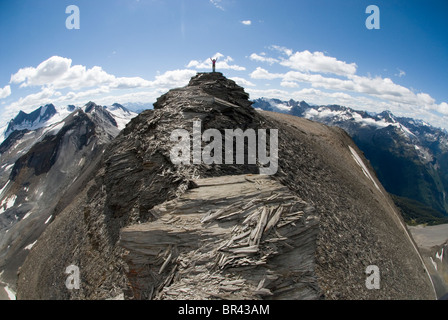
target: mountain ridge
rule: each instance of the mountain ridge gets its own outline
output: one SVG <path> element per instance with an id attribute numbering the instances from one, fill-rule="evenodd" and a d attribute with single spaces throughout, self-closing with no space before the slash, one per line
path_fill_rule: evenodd
<path id="1" fill-rule="evenodd" d="M 170 299 L 170 289 L 183 288 L 187 298 L 235 298 L 240 291 L 255 299 L 291 298 L 302 294 L 317 299 L 434 299 L 434 293 L 430 278 L 422 270 L 424 266 L 394 205 L 357 147 L 345 131 L 307 120 L 273 113 L 256 111 L 243 88 L 219 73 L 198 73 L 186 87 L 173 89 L 160 97 L 152 110 L 146 110 L 133 119 L 107 147 L 97 167 L 76 197 L 59 212 L 31 250 L 20 270 L 18 284 L 18 299 L 105 299 L 123 296 L 127 299 Z M 261 163 L 195 164 L 173 164 L 170 154 L 177 141 L 171 139 L 171 133 L 178 128 L 191 132 L 195 120 L 202 122 L 201 132 L 212 128 L 221 132 L 228 130 L 278 130 L 279 171 L 270 177 L 276 187 L 253 198 L 244 198 L 245 192 L 263 182 L 259 178 Z M 200 186 L 220 185 L 223 180 L 239 179 L 226 191 L 235 193 L 237 184 L 243 189 L 235 196 L 243 198 L 232 207 L 232 196 L 225 201 L 218 192 L 208 192 Z M 82 276 L 80 290 L 67 290 L 63 270 L 73 264 L 79 267 Z M 381 290 L 371 290 L 366 287 L 365 269 L 373 263 L 381 269 Z M 305 203 L 306 207 L 283 211 L 275 201 L 278 187 L 298 203 Z M 199 233 L 199 249 L 192 242 L 164 241 L 172 234 L 163 228 L 174 228 L 179 236 L 191 237 Z M 215 197 L 213 210 L 203 211 L 208 204 L 200 199 L 191 208 L 187 203 L 199 192 Z M 317 221 L 304 242 L 295 237 L 308 222 Z M 194 267 L 196 263 L 208 276 L 200 282 Z M 160 239 L 159 247 L 152 251 L 146 239 Z M 192 230 L 191 234 L 180 231 L 184 223 Z M 291 263 L 289 272 L 281 267 L 282 261 Z M 181 207 L 190 211 L 183 213 L 169 210 Z M 139 231 L 149 232 L 150 237 L 139 237 Z M 227 246 L 215 245 L 222 240 Z M 208 249 L 214 254 L 198 251 Z M 245 141 L 245 156 L 249 152 Z M 215 268 L 224 262 L 223 268 Z"/>

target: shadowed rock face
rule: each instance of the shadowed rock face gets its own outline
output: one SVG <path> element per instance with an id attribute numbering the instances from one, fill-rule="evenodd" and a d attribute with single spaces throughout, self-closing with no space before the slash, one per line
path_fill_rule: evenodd
<path id="1" fill-rule="evenodd" d="M 373 170 L 345 132 L 303 119 L 266 112 L 255 112 L 243 89 L 219 73 L 201 73 L 192 78 L 188 86 L 171 90 L 156 101 L 154 110 L 145 111 L 131 121 L 105 151 L 98 169 L 82 191 L 58 215 L 32 249 L 19 274 L 18 299 L 107 299 L 123 294 L 129 299 L 217 298 L 290 299 L 294 298 L 359 299 L 434 299 L 433 289 L 420 258 L 392 202 L 376 178 Z M 191 133 L 194 120 L 201 120 L 203 130 L 216 129 L 222 132 L 226 129 L 278 129 L 279 169 L 275 176 L 259 176 L 259 164 L 194 164 L 174 165 L 170 159 L 170 151 L 176 144 L 169 137 L 174 129 L 184 129 Z M 80 268 L 81 285 L 79 290 L 67 290 L 65 270 L 72 263 Z M 370 265 L 377 265 L 381 273 L 381 290 L 366 289 L 366 268 Z M 353 152 L 359 154 L 356 161 Z"/>
<path id="2" fill-rule="evenodd" d="M 6 138 L 10 134 L 16 131 L 27 129 L 31 127 L 39 127 L 40 124 L 43 123 L 55 115 L 57 112 L 53 104 L 48 104 L 50 105 L 42 106 L 29 114 L 22 111 L 20 111 L 18 115 L 13 119 L 9 122 L 5 134 Z"/>

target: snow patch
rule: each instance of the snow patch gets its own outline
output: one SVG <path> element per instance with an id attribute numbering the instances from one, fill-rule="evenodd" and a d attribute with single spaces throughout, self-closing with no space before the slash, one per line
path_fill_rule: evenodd
<path id="1" fill-rule="evenodd" d="M 13 164 L 8 165 L 3 169 L 6 171 L 10 169 L 14 166 L 14 162 Z"/>
<path id="2" fill-rule="evenodd" d="M 56 113 L 47 120 L 43 121 L 41 118 L 46 111 L 46 107 L 42 107 L 40 116 L 33 122 L 28 121 L 24 121 L 21 125 L 14 126 L 14 130 L 20 130 L 27 129 L 33 131 L 42 128 L 46 128 L 51 126 L 64 120 L 71 112 L 64 108 L 56 108 Z M 4 141 L 6 137 L 6 130 L 8 125 L 7 123 L 4 127 L 3 137 L 1 134 L 0 137 L 0 143 Z M 3 128 L 0 128 L 0 132 L 1 130 Z"/>
<path id="3" fill-rule="evenodd" d="M 32 213 L 32 211 L 28 212 L 21 220 L 24 220 L 29 217 Z"/>
<path id="4" fill-rule="evenodd" d="M 332 117 L 341 119 L 345 120 L 349 119 L 345 111 L 334 111 L 324 107 L 321 107 L 317 109 L 317 110 L 313 108 L 307 110 L 304 117 L 309 119 L 313 117 L 323 118 L 328 117 Z"/>
<path id="5" fill-rule="evenodd" d="M 368 169 L 360 157 L 354 149 L 350 146 L 349 147 L 349 148 L 355 161 L 361 168 L 363 172 L 373 183 L 377 189 L 381 192 L 380 188 L 379 187 L 374 179 L 371 175 Z"/>
<path id="6" fill-rule="evenodd" d="M 23 248 L 26 250 L 31 250 L 32 247 L 36 244 L 37 240 L 35 241 L 34 242 L 30 244 Z"/>
<path id="7" fill-rule="evenodd" d="M 40 113 L 40 117 L 44 117 L 43 116 L 45 113 L 47 109 L 47 106 L 43 106 L 41 109 Z"/>
<path id="8" fill-rule="evenodd" d="M 129 121 L 133 118 L 137 116 L 137 114 L 133 112 L 129 111 L 129 112 L 126 111 L 121 108 L 116 108 L 112 107 L 107 109 L 108 112 L 111 113 L 117 124 L 117 126 L 120 131 L 125 128 L 125 127 Z"/>
<path id="9" fill-rule="evenodd" d="M 415 138 L 415 134 L 411 132 L 408 128 L 400 124 L 400 126 L 399 126 L 401 130 L 409 136 L 414 136 Z"/>
<path id="10" fill-rule="evenodd" d="M 275 107 L 281 110 L 288 111 L 290 111 L 292 107 L 287 105 L 281 104 L 276 104 Z"/>
<path id="11" fill-rule="evenodd" d="M 9 300 L 16 300 L 16 293 L 11 289 L 7 286 L 5 286 L 4 289 L 6 292 L 8 296 Z"/>
<path id="12" fill-rule="evenodd" d="M 311 120 L 315 117 L 320 118 L 333 118 L 336 120 L 343 121 L 352 120 L 363 125 L 375 126 L 377 127 L 384 128 L 389 126 L 393 126 L 399 128 L 404 132 L 409 135 L 414 135 L 409 129 L 403 126 L 399 123 L 391 116 L 389 120 L 381 117 L 377 118 L 373 118 L 371 114 L 370 117 L 364 117 L 359 113 L 352 110 L 332 110 L 327 107 L 319 107 L 318 109 L 312 108 L 308 109 L 305 114 L 304 117 Z"/>
<path id="13" fill-rule="evenodd" d="M 14 164 L 15 163 L 11 164 L 6 163 L 2 165 L 1 168 L 1 169 L 5 170 L 5 171 L 10 169 Z"/>
<path id="14" fill-rule="evenodd" d="M 438 252 L 436 254 L 436 258 L 440 260 L 441 263 L 443 261 L 443 257 L 444 249 L 443 247 L 440 254 L 440 256 Z"/>
<path id="15" fill-rule="evenodd" d="M 4 188 L 0 189 L 0 196 L 1 196 L 3 192 L 9 184 L 10 183 L 10 179 L 3 187 Z"/>
<path id="16" fill-rule="evenodd" d="M 438 268 L 437 270 L 437 264 L 432 258 L 431 256 L 430 259 L 430 260 L 434 267 L 437 272 Z"/>
<path id="17" fill-rule="evenodd" d="M 8 208 L 13 207 L 17 198 L 17 196 L 15 195 L 13 195 L 4 200 L 0 203 L 0 214 L 4 213 Z"/>
<path id="18" fill-rule="evenodd" d="M 55 124 L 51 126 L 50 126 L 43 131 L 42 136 L 46 134 L 51 135 L 57 135 L 58 133 L 62 128 L 65 124 L 65 123 L 63 120 L 62 122 Z"/>
<path id="19" fill-rule="evenodd" d="M 48 217 L 44 224 L 49 224 L 47 223 L 51 220 L 52 216 L 51 214 L 49 218 Z"/>
<path id="20" fill-rule="evenodd" d="M 115 120 L 117 124 L 117 126 L 120 131 L 125 128 L 127 123 L 131 120 L 127 119 L 125 119 L 117 117 L 114 117 Z"/>
<path id="21" fill-rule="evenodd" d="M 4 270 L 1 272 L 0 273 L 0 284 L 4 286 L 5 287 L 3 287 L 7 295 L 9 300 L 16 300 L 16 296 L 15 292 L 8 287 L 7 284 L 1 281 L 1 278 L 3 274 Z"/>

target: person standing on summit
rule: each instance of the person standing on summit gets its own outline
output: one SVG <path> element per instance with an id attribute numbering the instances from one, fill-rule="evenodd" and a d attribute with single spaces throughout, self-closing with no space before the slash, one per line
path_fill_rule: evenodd
<path id="1" fill-rule="evenodd" d="M 214 58 L 212 59 L 211 57 L 210 59 L 212 62 L 212 68 L 213 72 L 215 72 L 216 62 L 218 59 L 219 58 Z"/>

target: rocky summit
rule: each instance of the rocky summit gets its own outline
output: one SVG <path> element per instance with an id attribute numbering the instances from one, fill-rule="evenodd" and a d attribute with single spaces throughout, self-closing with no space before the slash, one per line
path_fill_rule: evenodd
<path id="1" fill-rule="evenodd" d="M 393 202 L 378 180 L 373 169 L 348 135 L 341 129 L 330 127 L 304 119 L 254 109 L 245 90 L 219 73 L 198 73 L 186 87 L 171 90 L 157 99 L 153 110 L 146 110 L 132 120 L 107 147 L 95 171 L 70 203 L 54 213 L 54 219 L 32 248 L 19 272 L 17 298 L 22 299 L 179 299 L 435 299 L 434 289 L 420 255 Z M 236 161 L 223 163 L 189 162 L 173 164 L 171 151 L 180 141 L 171 138 L 173 131 L 183 129 L 194 140 L 194 121 L 201 123 L 201 132 L 219 132 L 224 141 L 226 130 L 254 131 L 259 142 L 262 132 L 272 138 L 274 130 L 278 130 L 278 141 L 267 139 L 269 151 L 274 141 L 278 148 L 278 169 L 274 175 L 259 175 L 263 165 L 260 161 L 240 163 Z M 79 268 L 79 289 L 67 289 L 65 271 L 71 265 Z M 369 286 L 372 266 L 378 271 L 375 287 Z M 245 138 L 245 160 L 253 146 Z M 199 141 L 204 151 L 209 145 L 206 138 Z"/>

